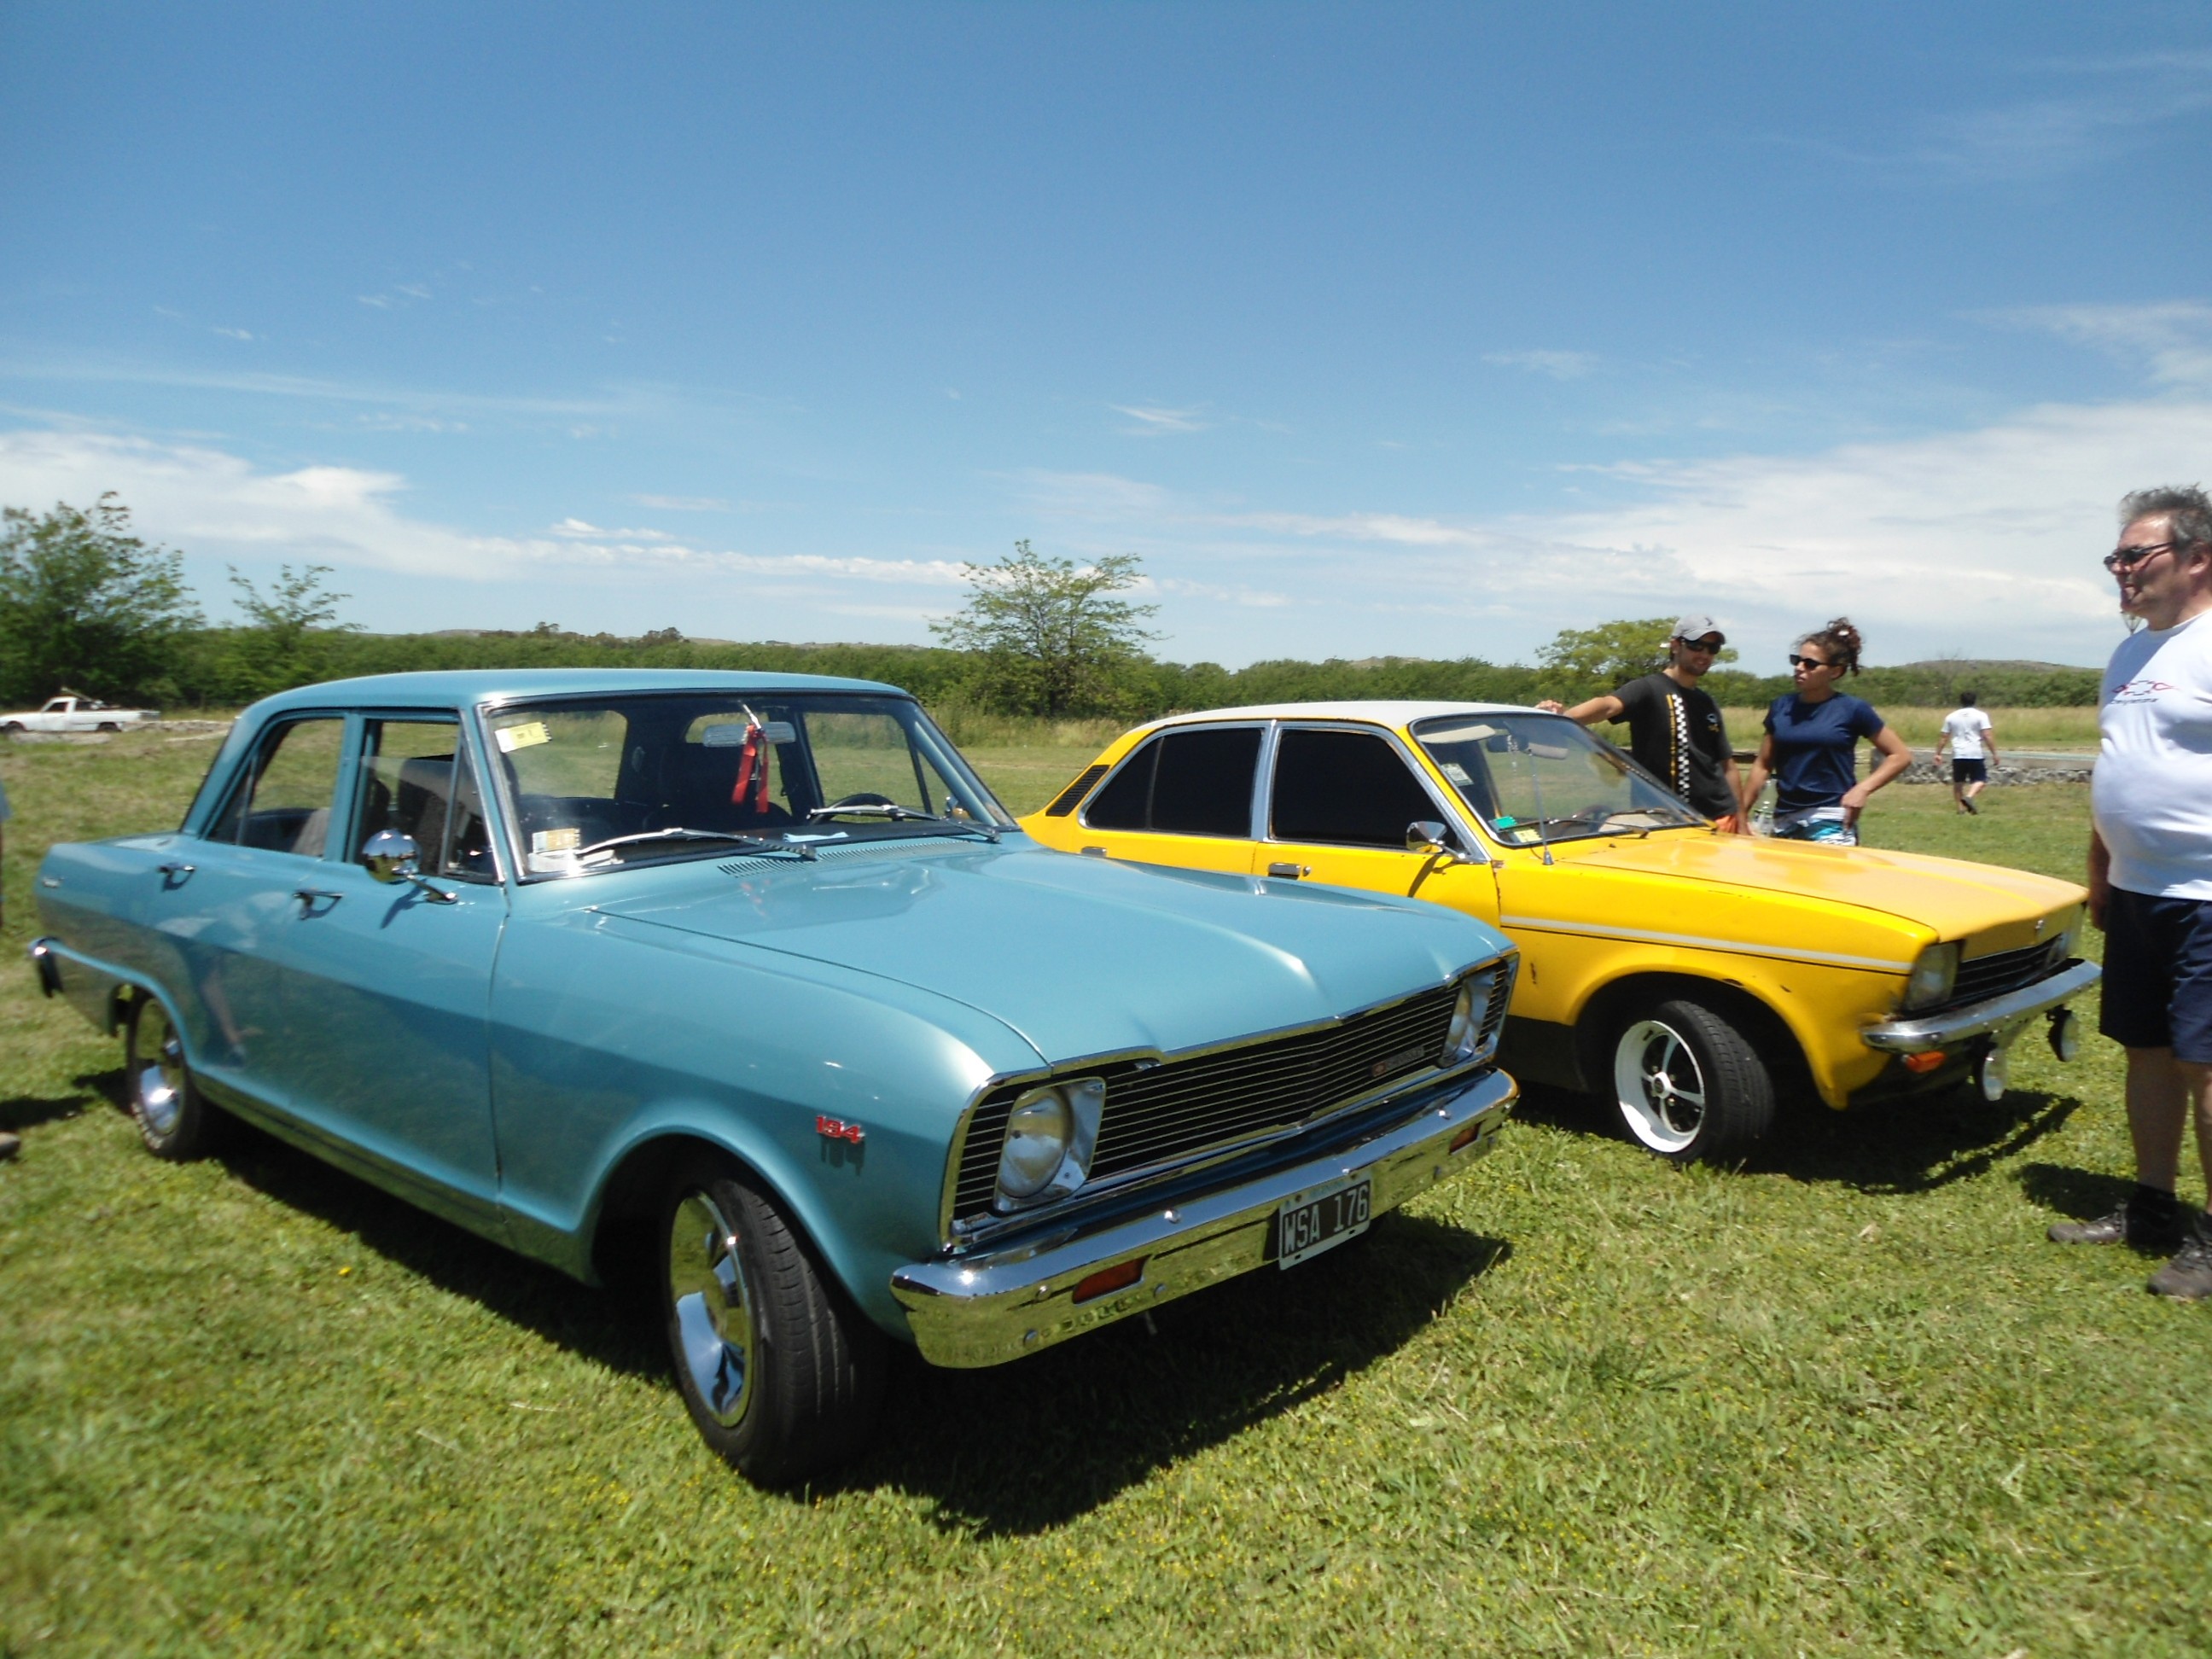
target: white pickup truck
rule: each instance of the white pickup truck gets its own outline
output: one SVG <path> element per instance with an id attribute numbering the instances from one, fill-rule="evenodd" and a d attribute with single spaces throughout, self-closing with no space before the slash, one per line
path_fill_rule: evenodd
<path id="1" fill-rule="evenodd" d="M 38 711 L 0 714 L 0 733 L 118 732 L 158 722 L 159 710 L 116 708 L 100 701 L 78 695 L 64 695 L 52 698 Z"/>

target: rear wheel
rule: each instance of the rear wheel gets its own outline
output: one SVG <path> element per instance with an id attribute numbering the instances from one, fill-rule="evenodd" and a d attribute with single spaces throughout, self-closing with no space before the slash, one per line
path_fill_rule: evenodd
<path id="1" fill-rule="evenodd" d="M 1622 1121 L 1632 1137 L 1650 1151 L 1678 1162 L 1720 1161 L 1740 1156 L 1766 1133 L 1773 1119 L 1775 1096 L 1771 1073 L 1756 1048 L 1724 1016 L 1692 999 L 1674 999 L 1661 1003 L 1626 1022 L 1613 1044 L 1611 1082 Z"/>
<path id="2" fill-rule="evenodd" d="M 210 1105 L 196 1087 L 177 1032 L 165 1006 L 153 996 L 141 994 L 133 1006 L 126 1030 L 125 1066 L 129 1108 L 147 1147 L 158 1157 L 181 1163 L 204 1155 L 217 1145 L 228 1121 L 218 1109 Z"/>
<path id="3" fill-rule="evenodd" d="M 102 721 L 98 723 L 96 731 L 105 733 L 112 733 L 119 732 L 120 727 L 118 723 L 112 721 Z"/>
<path id="4" fill-rule="evenodd" d="M 772 1198 L 726 1165 L 703 1159 L 680 1172 L 663 1205 L 665 1327 L 680 1390 L 695 1424 L 710 1447 L 748 1478 L 764 1486 L 787 1485 L 848 1459 L 866 1443 L 881 1401 L 885 1340 L 843 1294 Z"/>

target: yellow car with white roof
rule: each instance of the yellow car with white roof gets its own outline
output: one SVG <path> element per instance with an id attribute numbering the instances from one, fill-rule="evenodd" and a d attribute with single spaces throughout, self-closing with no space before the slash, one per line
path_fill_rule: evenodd
<path id="1" fill-rule="evenodd" d="M 2062 1060 L 2073 1057 L 2080 1027 L 2068 1003 L 2097 981 L 2099 968 L 2075 957 L 2087 892 L 2076 884 L 2013 869 L 1905 853 L 1722 834 L 1619 751 L 1564 717 L 1514 705 L 1366 701 L 1290 704 L 1181 714 L 1125 732 L 1023 829 L 1067 853 L 1250 875 L 1261 892 L 1275 882 L 1320 883 L 1425 897 L 1499 927 L 1521 945 L 1524 963 L 1508 1017 L 1503 1061 L 1519 1078 L 1604 1095 L 1638 1142 L 1676 1161 L 1738 1158 L 1770 1128 L 1779 1100 L 1809 1092 L 1833 1109 L 1946 1090 L 1972 1079 L 1991 1101 L 2004 1094 L 2009 1046 L 2039 1020 Z"/>

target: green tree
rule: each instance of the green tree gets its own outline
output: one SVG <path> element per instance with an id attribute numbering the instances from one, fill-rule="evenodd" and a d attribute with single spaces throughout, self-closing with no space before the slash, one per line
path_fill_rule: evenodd
<path id="1" fill-rule="evenodd" d="M 1023 539 L 1012 556 L 988 566 L 969 563 L 963 568 L 971 591 L 962 612 L 930 626 L 949 647 L 975 653 L 974 690 L 987 705 L 1008 712 L 1051 715 L 1124 712 L 1147 660 L 1143 647 L 1157 635 L 1141 625 L 1158 608 L 1114 597 L 1139 582 L 1140 561 L 1133 555 L 1109 555 L 1087 565 L 1040 556 Z"/>
<path id="2" fill-rule="evenodd" d="M 1537 653 L 1549 690 L 1555 696 L 1608 691 L 1621 684 L 1666 665 L 1674 617 L 1608 621 L 1587 629 L 1562 630 Z M 1724 647 L 1715 658 L 1716 664 L 1736 660 L 1738 653 L 1733 647 Z"/>
<path id="3" fill-rule="evenodd" d="M 230 566 L 230 582 L 239 593 L 236 602 L 246 624 L 232 631 L 223 662 L 222 678 L 228 693 L 243 702 L 325 678 L 328 654 L 322 646 L 330 633 L 354 630 L 358 624 L 336 624 L 338 605 L 350 595 L 331 592 L 323 586 L 332 568 L 311 564 L 296 570 L 284 564 L 265 592 Z"/>
<path id="4" fill-rule="evenodd" d="M 0 691 L 9 702 L 33 701 L 52 695 L 64 684 L 117 701 L 163 696 L 173 688 L 172 671 L 180 638 L 201 620 L 184 580 L 180 554 L 149 545 L 131 532 L 129 511 L 112 491 L 87 510 L 61 503 L 42 516 L 13 507 L 0 514 Z"/>

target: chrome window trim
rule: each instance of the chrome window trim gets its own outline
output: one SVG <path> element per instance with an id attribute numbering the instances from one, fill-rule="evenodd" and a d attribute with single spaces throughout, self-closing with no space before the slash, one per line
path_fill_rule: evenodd
<path id="1" fill-rule="evenodd" d="M 1402 845 L 1385 847 L 1363 842 L 1338 842 L 1276 836 L 1272 831 L 1272 799 L 1274 766 L 1281 729 L 1353 731 L 1381 737 L 1389 744 L 1437 807 L 1440 819 L 1457 831 L 1469 858 L 1491 862 L 1486 841 L 1470 831 L 1471 819 L 1464 803 L 1455 796 L 1448 801 L 1439 793 L 1433 778 L 1395 728 L 1364 720 L 1276 720 L 1277 738 L 1268 745 L 1267 774 L 1255 805 L 1255 842 L 1264 845 L 1333 847 L 1352 851 L 1396 852 L 1410 857 Z"/>
<path id="2" fill-rule="evenodd" d="M 1461 967 L 1446 979 L 1334 1017 L 1245 1035 L 1168 1053 L 1150 1047 L 1105 1051 L 1035 1069 L 995 1074 L 974 1090 L 963 1109 L 947 1155 L 941 1189 L 938 1232 L 942 1249 L 957 1248 L 1005 1228 L 981 1228 L 957 1238 L 952 1230 L 954 1194 L 974 1119 L 984 1100 L 1010 1085 L 1030 1086 L 1080 1075 L 1104 1066 L 1151 1060 L 1158 1064 L 1181 1062 L 1338 1028 L 1370 1015 L 1387 1012 L 1447 986 L 1455 987 L 1469 976 L 1498 968 L 1517 978 L 1517 947 Z M 1018 1212 L 1006 1220 L 1027 1224 L 1045 1214 L 1057 1215 L 1097 1194 L 1123 1189 L 1134 1180 L 1156 1178 L 1164 1171 L 1191 1171 L 1297 1133 L 1363 1104 L 1370 1104 L 1407 1088 L 1494 1064 L 1502 1037 L 1501 1032 L 1486 1050 L 1452 1066 L 1431 1066 L 1417 1075 L 1407 1074 L 1281 1129 L 1259 1136 L 1215 1143 L 1177 1159 L 1116 1175 L 1095 1187 L 1087 1183 L 1058 1205 Z M 1106 1107 L 1110 1110 L 1114 1093 L 1109 1081 Z"/>
<path id="3" fill-rule="evenodd" d="M 1088 807 L 1136 757 L 1154 742 L 1187 731 L 1259 729 L 1261 743 L 1255 760 L 1252 811 L 1248 815 L 1246 840 L 1259 823 L 1265 792 L 1264 781 L 1270 773 L 1273 720 L 1244 718 L 1164 722 L 1152 728 L 1095 782 L 1073 816 L 1078 824 L 1087 831 L 1095 828 L 1088 820 Z M 1192 840 L 1229 840 L 1236 837 L 1176 830 L 1146 829 L 1097 828 L 1099 834 L 1175 836 Z"/>
<path id="4" fill-rule="evenodd" d="M 318 707 L 283 711 L 267 719 L 252 738 L 201 831 L 192 832 L 194 838 L 213 846 L 270 853 L 274 856 L 309 858 L 306 855 L 264 848 L 245 849 L 242 842 L 216 839 L 210 831 L 227 816 L 240 789 L 250 791 L 258 781 L 262 761 L 274 736 L 291 726 L 311 720 L 336 720 L 340 723 L 339 755 L 333 785 L 333 799 L 329 808 L 332 834 L 326 835 L 325 851 L 307 861 L 328 861 L 329 847 L 337 835 L 349 834 L 349 826 L 342 829 L 337 820 L 349 811 L 354 743 L 353 724 L 360 711 L 350 708 Z"/>
<path id="5" fill-rule="evenodd" d="M 501 862 L 518 886 L 580 878 L 579 873 L 531 872 L 520 842 L 520 814 L 510 797 L 505 768 L 490 763 L 495 744 L 491 737 L 491 720 L 507 711 L 564 704 L 605 705 L 614 702 L 708 696 L 835 699 L 906 703 L 942 749 L 942 756 L 932 755 L 933 763 L 949 761 L 994 815 L 994 828 L 1018 831 L 1019 824 L 914 696 L 896 690 L 820 690 L 786 685 L 732 691 L 705 685 L 640 690 L 611 690 L 509 696 L 483 699 L 471 706 L 477 727 L 480 776 L 491 785 L 484 791 L 507 852 Z M 617 863 L 581 874 L 601 875 L 626 867 Z M 702 853 L 701 857 L 728 856 Z"/>

